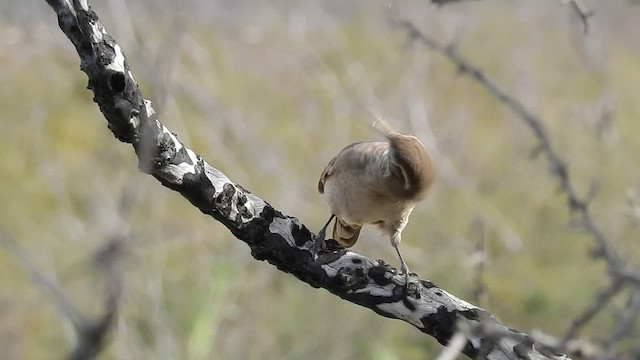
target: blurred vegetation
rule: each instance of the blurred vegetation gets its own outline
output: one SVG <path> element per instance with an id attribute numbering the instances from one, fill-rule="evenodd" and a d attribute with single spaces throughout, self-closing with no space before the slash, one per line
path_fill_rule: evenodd
<path id="1" fill-rule="evenodd" d="M 410 18 L 420 28 L 445 42 L 458 38 L 460 52 L 544 119 L 552 141 L 568 164 L 580 191 L 598 190 L 591 207 L 600 225 L 622 255 L 630 261 L 639 259 L 638 219 L 629 216 L 628 192 L 639 191 L 640 125 L 640 47 L 637 41 L 640 10 L 624 1 L 594 3 L 594 32 L 586 37 L 571 12 L 558 1 L 471 2 L 440 8 L 418 1 L 312 3 L 291 1 L 244 3 L 190 1 L 182 8 L 165 1 L 153 7 L 148 1 L 109 1 L 93 4 L 109 32 L 119 41 L 145 94 L 156 106 L 162 121 L 188 145 L 238 183 L 316 231 L 327 220 L 328 210 L 316 190 L 317 178 L 327 161 L 347 143 L 376 138 L 362 102 L 373 103 L 399 129 L 419 136 L 434 155 L 441 175 L 434 194 L 416 209 L 403 237 L 403 250 L 411 270 L 469 301 L 475 287 L 471 255 L 480 235 L 473 224 L 481 219 L 485 227 L 487 301 L 480 304 L 509 326 L 561 335 L 605 282 L 604 265 L 589 256 L 594 243 L 588 235 L 571 228 L 571 216 L 544 159 L 530 157 L 536 142 L 524 124 L 468 77 L 460 76 L 448 61 L 413 44 L 389 19 Z M 304 284 L 251 257 L 247 248 L 218 223 L 148 176 L 138 173 L 133 149 L 114 140 L 91 97 L 74 50 L 58 28 L 53 12 L 44 3 L 24 22 L 5 14 L 0 20 L 0 103 L 2 110 L 0 153 L 0 225 L 13 234 L 27 250 L 30 260 L 67 292 L 82 311 L 90 314 L 100 308 L 100 274 L 91 267 L 92 254 L 115 232 L 131 237 L 120 266 L 125 274 L 125 292 L 117 326 L 103 359 L 421 359 L 434 357 L 442 347 L 406 323 L 388 320 Z M 4 359 L 61 359 L 73 344 L 73 332 L 49 299 L 28 278 L 12 255 L 0 250 L 0 352 Z M 396 264 L 395 255 L 387 240 L 369 228 L 354 250 Z M 584 335 L 604 338 L 616 314 L 611 310 L 597 316 Z M 132 201 L 132 214 L 122 216 L 122 201 Z"/>

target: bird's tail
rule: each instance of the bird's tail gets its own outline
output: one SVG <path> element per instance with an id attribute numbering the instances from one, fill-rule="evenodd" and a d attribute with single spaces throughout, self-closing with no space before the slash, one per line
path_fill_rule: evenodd
<path id="1" fill-rule="evenodd" d="M 372 126 L 376 131 L 385 137 L 389 139 L 391 135 L 398 134 L 388 122 L 384 120 L 382 116 L 376 111 L 370 110 L 376 119 Z"/>
<path id="2" fill-rule="evenodd" d="M 357 242 L 362 226 L 358 225 L 350 225 L 346 224 L 336 217 L 334 224 L 333 231 L 333 239 L 339 242 L 343 247 L 348 248 L 353 246 Z"/>

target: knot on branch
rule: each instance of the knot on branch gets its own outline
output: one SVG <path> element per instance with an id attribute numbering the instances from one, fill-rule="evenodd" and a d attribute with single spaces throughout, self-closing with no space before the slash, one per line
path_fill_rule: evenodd
<path id="1" fill-rule="evenodd" d="M 368 285 L 369 281 L 367 276 L 364 271 L 362 267 L 343 267 L 338 270 L 336 277 L 340 282 L 343 288 L 348 290 L 353 291 L 364 288 Z"/>
<path id="2" fill-rule="evenodd" d="M 125 75 L 119 72 L 115 72 L 111 74 L 111 75 L 108 79 L 108 85 L 111 90 L 115 93 L 120 93 L 124 91 L 125 90 L 126 82 Z"/>
<path id="3" fill-rule="evenodd" d="M 178 152 L 170 135 L 165 133 L 160 134 L 157 139 L 147 136 L 146 132 L 141 131 L 138 135 L 133 137 L 132 141 L 139 160 L 138 167 L 140 171 L 149 174 L 153 174 L 155 170 L 162 169 L 175 162 Z M 110 122 L 110 129 L 112 125 Z"/>

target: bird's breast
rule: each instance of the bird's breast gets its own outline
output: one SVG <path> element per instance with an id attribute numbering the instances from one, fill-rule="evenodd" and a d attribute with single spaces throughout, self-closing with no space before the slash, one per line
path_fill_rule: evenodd
<path id="1" fill-rule="evenodd" d="M 385 195 L 379 186 L 372 184 L 352 173 L 344 172 L 328 178 L 325 184 L 324 197 L 333 213 L 347 223 L 362 225 L 370 223 L 387 224 L 395 224 L 403 221 L 416 203 L 392 196 Z"/>

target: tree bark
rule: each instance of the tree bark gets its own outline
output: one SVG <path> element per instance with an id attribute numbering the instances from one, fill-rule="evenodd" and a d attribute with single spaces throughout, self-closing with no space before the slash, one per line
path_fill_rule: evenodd
<path id="1" fill-rule="evenodd" d="M 463 333 L 467 340 L 460 350 L 470 358 L 506 359 L 568 359 L 565 355 L 555 353 L 528 335 L 506 327 L 495 320 L 491 314 L 450 294 L 427 280 L 417 279 L 406 287 L 402 275 L 381 260 L 375 260 L 344 249 L 334 241 L 328 241 L 326 248 L 315 259 L 310 250 L 315 236 L 295 218 L 283 214 L 258 197 L 232 181 L 179 141 L 157 118 L 150 101 L 143 99 L 122 50 L 106 31 L 85 0 L 46 0 L 55 11 L 61 29 L 74 45 L 81 60 L 81 69 L 89 76 L 88 88 L 94 92 L 94 99 L 107 120 L 109 128 L 120 141 L 132 144 L 139 159 L 139 170 L 154 176 L 165 186 L 180 193 L 202 212 L 221 222 L 240 240 L 248 244 L 254 258 L 264 260 L 316 288 L 323 288 L 348 301 L 368 308 L 385 317 L 403 320 L 445 345 L 462 328 L 472 330 Z"/>

